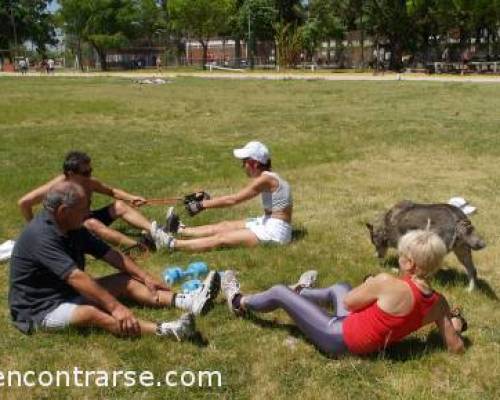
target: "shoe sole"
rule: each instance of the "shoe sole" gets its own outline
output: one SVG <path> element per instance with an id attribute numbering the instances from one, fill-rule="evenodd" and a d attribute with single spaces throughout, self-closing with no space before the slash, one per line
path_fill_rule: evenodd
<path id="1" fill-rule="evenodd" d="M 170 207 L 167 213 L 166 218 L 166 223 L 164 228 L 163 229 L 166 233 L 175 234 L 177 233 L 179 227 L 179 223 L 177 220 L 177 229 L 175 230 L 171 229 L 171 226 L 172 224 L 170 220 L 173 215 L 175 215 L 174 211 L 174 207 Z M 176 218 L 178 219 L 177 215 Z"/>
<path id="2" fill-rule="evenodd" d="M 200 315 L 204 315 L 208 313 L 214 306 L 214 301 L 218 294 L 220 290 L 220 277 L 219 273 L 215 271 L 211 271 L 209 274 L 213 273 L 213 277 L 210 282 L 210 285 L 208 289 L 208 297 L 201 309 L 199 313 Z"/>

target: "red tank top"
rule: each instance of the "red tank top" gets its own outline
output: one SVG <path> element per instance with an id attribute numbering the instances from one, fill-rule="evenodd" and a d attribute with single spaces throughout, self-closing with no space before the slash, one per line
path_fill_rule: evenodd
<path id="1" fill-rule="evenodd" d="M 343 321 L 343 334 L 344 340 L 350 352 L 356 354 L 365 354 L 382 349 L 393 343 L 400 341 L 409 334 L 419 329 L 422 325 L 423 319 L 432 307 L 439 299 L 439 294 L 435 292 L 427 296 L 420 291 L 410 277 L 405 277 L 401 279 L 408 284 L 412 291 L 414 302 L 413 308 L 410 313 L 404 316 L 396 316 L 389 314 L 381 309 L 376 302 L 361 310 L 352 313 Z"/>

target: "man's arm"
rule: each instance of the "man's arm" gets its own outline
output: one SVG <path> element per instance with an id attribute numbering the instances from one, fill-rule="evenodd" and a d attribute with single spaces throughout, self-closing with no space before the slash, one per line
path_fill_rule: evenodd
<path id="1" fill-rule="evenodd" d="M 37 204 L 41 203 L 49 189 L 56 183 L 63 181 L 65 179 L 64 175 L 60 175 L 48 182 L 40 186 L 26 194 L 18 200 L 18 205 L 23 216 L 28 223 L 33 217 L 33 206 Z"/>
<path id="2" fill-rule="evenodd" d="M 95 192 L 103 194 L 115 198 L 113 199 L 122 200 L 128 202 L 135 206 L 140 206 L 146 204 L 146 199 L 140 196 L 133 195 L 123 190 L 109 186 L 98 180 L 92 177 L 90 181 L 91 190 Z"/>
<path id="3" fill-rule="evenodd" d="M 68 275 L 66 279 L 67 283 L 86 298 L 98 304 L 101 308 L 109 313 L 116 321 L 119 327 L 120 332 L 126 335 L 136 335 L 140 334 L 140 326 L 138 321 L 130 310 L 122 304 L 113 296 L 86 273 L 75 267 Z"/>

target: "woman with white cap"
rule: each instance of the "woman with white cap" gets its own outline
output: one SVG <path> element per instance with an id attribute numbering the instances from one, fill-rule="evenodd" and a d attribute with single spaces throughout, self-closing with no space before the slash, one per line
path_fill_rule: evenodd
<path id="1" fill-rule="evenodd" d="M 205 209 L 230 207 L 261 195 L 264 213 L 261 217 L 240 220 L 226 221 L 215 224 L 193 227 L 188 227 L 182 224 L 172 210 L 168 211 L 167 226 L 163 229 L 155 225 L 152 229 L 151 234 L 158 248 L 163 248 L 193 251 L 207 251 L 215 248 L 240 246 L 253 247 L 262 242 L 267 243 L 288 244 L 291 240 L 292 229 L 291 224 L 293 204 L 290 185 L 277 174 L 271 171 L 271 162 L 269 150 L 265 145 L 257 141 L 251 141 L 242 148 L 233 150 L 234 156 L 242 161 L 242 165 L 247 175 L 251 180 L 247 186 L 234 194 L 212 198 L 196 199 L 190 201 L 186 204 L 186 208 L 192 217 Z M 174 237 L 175 234 L 190 237 L 189 239 L 179 239 Z"/>

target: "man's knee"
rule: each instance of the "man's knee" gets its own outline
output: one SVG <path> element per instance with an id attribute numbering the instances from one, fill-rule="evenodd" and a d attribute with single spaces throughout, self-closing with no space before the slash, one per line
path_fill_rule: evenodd
<path id="1" fill-rule="evenodd" d="M 105 276 L 97 279 L 98 283 L 116 297 L 122 295 L 128 288 L 131 283 L 138 282 L 134 280 L 127 274 L 121 272 L 114 274 Z"/>
<path id="2" fill-rule="evenodd" d="M 131 209 L 131 207 L 125 202 L 121 200 L 116 200 L 110 207 L 110 213 L 113 218 L 115 218 L 123 216 L 127 211 Z"/>
<path id="3" fill-rule="evenodd" d="M 94 233 L 97 233 L 102 230 L 105 226 L 103 223 L 98 220 L 94 218 L 90 218 L 86 220 L 85 220 L 83 224 L 85 228 Z"/>
<path id="4" fill-rule="evenodd" d="M 70 323 L 77 326 L 95 326 L 102 327 L 108 325 L 112 322 L 113 318 L 108 314 L 102 310 L 95 306 L 91 305 L 82 305 L 77 307 L 73 313 Z"/>

